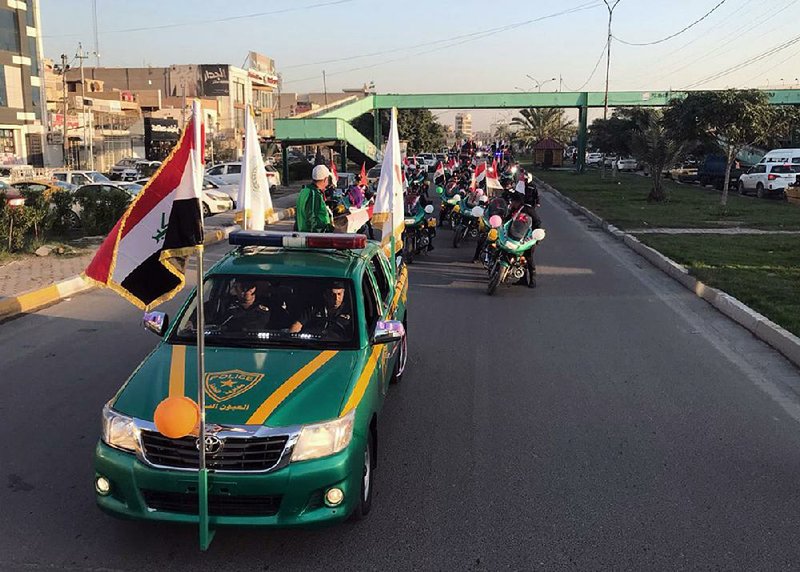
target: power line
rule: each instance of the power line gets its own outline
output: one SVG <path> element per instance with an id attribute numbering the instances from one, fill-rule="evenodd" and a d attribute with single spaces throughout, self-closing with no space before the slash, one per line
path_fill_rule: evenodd
<path id="1" fill-rule="evenodd" d="M 307 10 L 317 8 L 343 4 L 351 2 L 354 0 L 332 0 L 304 6 L 299 6 L 264 12 L 202 20 L 186 22 L 180 22 L 151 26 L 102 31 L 101 34 L 114 34 L 158 30 L 169 29 L 181 27 L 232 21 L 262 17 L 267 16 Z M 60 34 L 42 36 L 46 38 L 75 37 L 80 37 L 82 34 Z"/>
<path id="2" fill-rule="evenodd" d="M 558 12 L 520 22 L 505 25 L 490 29 L 485 29 L 478 31 L 442 39 L 422 43 L 414 45 L 395 48 L 360 55 L 343 57 L 315 62 L 298 64 L 286 66 L 282 66 L 282 69 L 293 69 L 317 65 L 321 65 L 383 55 L 396 52 L 410 50 L 440 44 L 471 37 L 489 35 L 528 25 L 537 22 L 576 12 L 593 8 L 600 5 L 599 0 L 594 0 Z"/>
<path id="3" fill-rule="evenodd" d="M 579 88 L 575 89 L 570 89 L 568 85 L 564 81 L 564 86 L 570 91 L 574 92 L 578 92 L 582 91 L 585 86 L 590 82 L 597 70 L 606 52 L 606 46 L 608 45 L 604 44 L 601 50 L 600 54 L 592 71 L 587 79 Z"/>
<path id="4" fill-rule="evenodd" d="M 614 39 L 625 45 L 638 46 L 647 46 L 662 43 L 671 39 L 687 31 L 704 20 L 726 2 L 728 0 L 720 0 L 712 9 L 696 20 L 677 32 L 655 41 L 639 43 L 626 41 L 614 36 Z"/>
<path id="5" fill-rule="evenodd" d="M 799 42 L 800 42 L 800 35 L 799 35 L 781 44 L 726 69 L 705 78 L 692 83 L 682 89 L 689 89 L 720 78 L 735 72 L 782 51 Z"/>
<path id="6" fill-rule="evenodd" d="M 781 61 L 765 70 L 760 71 L 759 73 L 747 80 L 747 84 L 748 83 L 763 76 L 782 65 L 791 60 L 800 54 L 800 50 L 797 50 Z"/>

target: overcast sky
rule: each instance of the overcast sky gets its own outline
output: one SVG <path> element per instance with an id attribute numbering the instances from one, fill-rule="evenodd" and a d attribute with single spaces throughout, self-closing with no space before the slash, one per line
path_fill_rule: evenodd
<path id="1" fill-rule="evenodd" d="M 274 58 L 284 81 L 284 91 L 322 91 L 322 69 L 326 70 L 329 92 L 374 81 L 378 93 L 468 92 L 537 90 L 529 75 L 543 83 L 542 90 L 602 90 L 604 86 L 607 10 L 602 0 L 507 0 L 500 2 L 469 0 L 430 2 L 407 0 L 401 3 L 382 0 L 133 0 L 97 0 L 100 55 L 102 66 L 163 66 L 187 63 L 229 63 L 241 67 L 250 49 Z M 800 84 L 800 0 L 724 0 L 711 14 L 688 30 L 656 45 L 632 46 L 621 42 L 655 42 L 677 33 L 714 8 L 721 0 L 621 0 L 614 13 L 611 59 L 610 90 L 645 90 L 740 87 L 789 87 Z M 92 0 L 40 0 L 45 57 L 58 58 L 62 52 L 74 56 L 79 40 L 88 51 L 93 51 Z M 477 129 L 484 128 L 492 121 L 512 117 L 510 110 L 473 112 Z M 797 38 L 796 42 L 754 61 L 749 61 Z M 455 112 L 437 112 L 449 124 Z"/>

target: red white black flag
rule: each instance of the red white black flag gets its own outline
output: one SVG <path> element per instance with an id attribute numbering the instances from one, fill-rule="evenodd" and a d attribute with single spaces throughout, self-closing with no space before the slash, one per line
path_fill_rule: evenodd
<path id="1" fill-rule="evenodd" d="M 178 293 L 185 284 L 184 272 L 186 257 L 202 248 L 203 228 L 201 204 L 204 146 L 205 137 L 199 104 L 195 101 L 191 119 L 171 154 L 134 200 L 106 238 L 84 273 L 88 278 L 115 291 L 135 305 L 148 311 Z"/>

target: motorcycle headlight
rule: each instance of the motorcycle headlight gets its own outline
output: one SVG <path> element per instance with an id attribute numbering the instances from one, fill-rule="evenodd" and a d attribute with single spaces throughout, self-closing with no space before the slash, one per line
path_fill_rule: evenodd
<path id="1" fill-rule="evenodd" d="M 438 224 L 437 223 L 436 219 L 432 218 L 428 220 L 428 227 L 434 227 Z"/>
<path id="2" fill-rule="evenodd" d="M 494 228 L 488 231 L 487 237 L 489 241 L 496 241 L 498 237 L 498 231 Z"/>
<path id="3" fill-rule="evenodd" d="M 456 213 L 459 213 L 461 209 L 460 206 L 461 205 L 456 205 L 453 207 L 453 211 Z"/>
<path id="4" fill-rule="evenodd" d="M 102 440 L 108 445 L 115 448 L 131 452 L 135 452 L 139 451 L 139 431 L 132 418 L 121 414 L 111 409 L 110 405 L 106 404 L 103 409 L 102 414 L 103 429 L 102 436 Z"/>
<path id="5" fill-rule="evenodd" d="M 304 426 L 301 430 L 300 435 L 293 451 L 291 462 L 315 459 L 331 455 L 341 451 L 349 445 L 352 439 L 355 415 L 355 410 L 351 410 L 346 416 L 331 421 Z"/>

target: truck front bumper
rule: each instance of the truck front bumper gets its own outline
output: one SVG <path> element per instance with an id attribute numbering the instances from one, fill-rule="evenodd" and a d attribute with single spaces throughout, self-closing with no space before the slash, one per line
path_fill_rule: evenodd
<path id="1" fill-rule="evenodd" d="M 273 472 L 257 473 L 209 472 L 209 512 L 212 525 L 279 527 L 310 526 L 344 520 L 359 501 L 365 443 L 355 434 L 351 443 L 344 451 L 326 458 L 294 463 Z M 190 523 L 198 523 L 197 472 L 153 468 L 140 461 L 135 455 L 110 447 L 100 440 L 95 451 L 95 483 L 100 476 L 108 481 L 109 486 L 107 494 L 96 493 L 97 504 L 105 512 L 121 518 Z M 345 500 L 335 507 L 327 506 L 324 495 L 332 486 L 343 490 Z"/>

